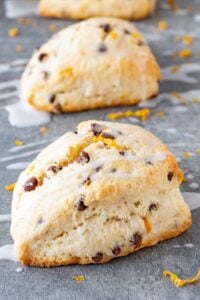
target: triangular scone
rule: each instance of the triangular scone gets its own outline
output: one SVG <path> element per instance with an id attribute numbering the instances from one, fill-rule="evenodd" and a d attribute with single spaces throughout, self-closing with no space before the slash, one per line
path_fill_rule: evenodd
<path id="1" fill-rule="evenodd" d="M 158 81 L 160 77 L 160 71 L 157 63 L 150 49 L 142 36 L 132 24 L 126 21 L 112 18 L 94 18 L 68 27 L 55 35 L 34 54 L 27 67 L 23 75 L 21 85 L 23 98 L 27 100 L 30 104 L 38 109 L 57 113 L 83 110 L 116 105 L 126 105 L 135 104 L 143 99 L 147 99 L 158 93 Z"/>
<path id="2" fill-rule="evenodd" d="M 59 18 L 84 19 L 91 17 L 99 16 L 116 17 L 128 19 L 135 19 L 135 20 L 144 18 L 151 14 L 154 9 L 156 4 L 156 0 L 131 0 L 127 1 L 123 0 L 78 0 L 40 0 L 39 9 L 39 13 L 41 16 Z"/>
<path id="3" fill-rule="evenodd" d="M 75 132 L 69 132 L 45 149 L 20 176 L 15 188 L 13 197 L 11 233 L 15 243 L 16 255 L 23 264 L 35 266 L 51 266 L 73 264 L 104 263 L 115 257 L 127 255 L 141 248 L 153 245 L 160 241 L 174 237 L 185 231 L 191 224 L 191 214 L 179 191 L 179 186 L 183 178 L 183 174 L 174 157 L 164 144 L 151 133 L 137 126 L 97 121 L 88 121 L 80 124 Z"/>

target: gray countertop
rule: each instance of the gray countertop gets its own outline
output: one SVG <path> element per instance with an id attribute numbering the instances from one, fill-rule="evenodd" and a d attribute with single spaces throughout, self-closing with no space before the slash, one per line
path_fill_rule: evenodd
<path id="1" fill-rule="evenodd" d="M 193 276 L 197 271 L 200 265 L 200 245 L 199 234 L 200 226 L 199 219 L 200 207 L 192 212 L 193 226 L 184 234 L 177 238 L 163 242 L 154 247 L 142 250 L 127 257 L 116 259 L 107 264 L 101 265 L 73 266 L 48 269 L 24 267 L 22 272 L 18 273 L 16 269 L 21 265 L 17 262 L 0 260 L 0 299 L 50 299 L 54 300 L 59 299 L 163 299 L 199 299 L 200 292 L 199 285 L 192 285 L 181 288 L 174 287 L 170 281 L 162 276 L 163 269 L 169 269 L 184 277 Z M 193 6 L 193 11 L 188 13 L 183 10 L 176 14 L 167 9 L 166 1 L 162 0 L 154 17 L 138 23 L 138 27 L 144 32 L 162 68 L 173 65 L 191 63 L 190 68 L 199 67 L 199 71 L 189 74 L 190 78 L 196 79 L 191 83 L 164 80 L 161 84 L 160 94 L 165 93 L 164 101 L 156 101 L 152 111 L 152 115 L 145 123 L 132 118 L 128 119 L 121 119 L 120 122 L 127 122 L 140 125 L 150 130 L 163 140 L 178 158 L 187 178 L 181 188 L 182 192 L 200 193 L 200 172 L 200 157 L 195 151 L 200 148 L 200 104 L 192 102 L 188 105 L 183 104 L 180 100 L 171 101 L 167 93 L 175 90 L 180 93 L 199 89 L 199 98 L 196 92 L 194 97 L 200 99 L 200 21 L 200 0 L 189 1 L 183 0 L 177 1 L 183 9 L 188 6 Z M 53 138 L 59 136 L 75 127 L 80 120 L 95 119 L 101 119 L 106 120 L 109 112 L 123 110 L 128 108 L 111 108 L 56 116 L 52 116 L 51 122 L 45 125 L 49 130 L 45 136 L 41 135 L 38 127 L 17 128 L 10 125 L 7 112 L 4 107 L 9 104 L 14 103 L 18 100 L 14 95 L 0 101 L 0 190 L 0 214 L 6 214 L 10 213 L 12 193 L 7 192 L 3 186 L 16 181 L 20 171 L 10 166 L 18 162 L 31 161 L 36 154 L 31 155 L 31 152 L 43 148 Z M 18 24 L 16 19 L 9 19 L 5 17 L 3 1 L 0 1 L 0 65 L 7 65 L 19 59 L 29 58 L 35 48 L 45 41 L 52 34 L 48 28 L 53 23 L 62 28 L 71 23 L 67 21 L 47 20 L 32 15 L 31 19 L 36 23 L 35 27 L 31 25 L 26 26 Z M 15 87 L 12 80 L 19 79 L 22 71 L 11 67 L 8 71 L 0 73 L 0 97 L 5 93 L 15 91 Z M 13 243 L 9 233 L 10 222 L 1 222 L 0 227 L 0 246 Z M 13 147 L 16 139 L 22 140 L 27 144 L 43 141 L 45 143 L 20 149 L 14 153 L 8 151 Z M 184 48 L 191 48 L 193 54 L 189 59 L 178 58 L 174 53 Z M 193 35 L 193 44 L 188 46 L 179 41 L 174 41 L 178 37 L 186 34 Z M 153 33 L 160 19 L 166 20 L 169 26 L 166 31 Z M 7 33 L 10 27 L 20 27 L 20 35 L 16 38 L 10 38 Z M 82 274 L 87 278 L 84 282 L 77 282 L 72 280 L 72 276 Z M 20 53 L 15 52 L 15 48 L 17 44 L 23 45 L 24 51 Z M 153 113 L 161 111 L 165 112 L 164 118 L 157 118 Z M 193 244 L 193 247 L 176 247 L 187 243 Z M 1 87 L 1 82 L 12 82 L 4 88 Z M 183 154 L 185 152 L 191 152 L 191 157 L 185 158 Z M 130 109 L 136 110 L 136 106 Z"/>

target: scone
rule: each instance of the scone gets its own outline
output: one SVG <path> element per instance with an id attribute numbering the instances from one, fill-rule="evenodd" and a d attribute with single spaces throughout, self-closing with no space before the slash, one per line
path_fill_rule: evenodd
<path id="1" fill-rule="evenodd" d="M 144 99 L 148 99 L 158 93 L 158 83 L 160 76 L 160 71 L 157 63 L 150 49 L 142 36 L 132 24 L 126 21 L 113 18 L 94 18 L 68 27 L 55 35 L 34 54 L 27 67 L 23 75 L 21 84 L 22 96 L 33 106 L 38 109 L 56 113 L 77 111 L 102 107 L 118 105 L 128 105 L 135 104 Z"/>
<path id="2" fill-rule="evenodd" d="M 174 237 L 185 231 L 191 224 L 191 214 L 179 191 L 179 186 L 183 178 L 183 174 L 174 157 L 165 145 L 151 133 L 137 126 L 116 123 L 96 121 L 89 121 L 80 123 L 76 131 L 67 133 L 40 153 L 27 169 L 21 174 L 15 187 L 12 206 L 12 218 L 11 233 L 14 240 L 16 255 L 23 264 L 34 266 L 53 266 L 73 264 L 103 263 L 119 256 L 123 256 L 145 247 L 153 245 L 160 241 Z"/>
<path id="3" fill-rule="evenodd" d="M 156 0 L 100 0 L 78 0 L 40 0 L 39 9 L 39 13 L 41 16 L 58 18 L 85 19 L 91 17 L 99 16 L 116 17 L 128 19 L 135 19 L 135 20 L 144 18 L 151 14 L 154 9 L 156 4 Z"/>

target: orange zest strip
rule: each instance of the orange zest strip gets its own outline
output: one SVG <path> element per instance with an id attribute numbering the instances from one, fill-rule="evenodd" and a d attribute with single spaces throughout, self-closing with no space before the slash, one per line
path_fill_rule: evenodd
<path id="1" fill-rule="evenodd" d="M 171 271 L 168 270 L 164 270 L 163 273 L 164 276 L 168 276 L 169 278 L 176 287 L 181 287 L 188 284 L 192 284 L 196 282 L 200 279 L 200 269 L 199 269 L 196 275 L 190 279 L 180 279 L 176 274 L 171 272 Z"/>
<path id="2" fill-rule="evenodd" d="M 144 217 L 143 219 L 146 230 L 146 231 L 148 234 L 151 230 L 151 225 L 147 217 Z"/>

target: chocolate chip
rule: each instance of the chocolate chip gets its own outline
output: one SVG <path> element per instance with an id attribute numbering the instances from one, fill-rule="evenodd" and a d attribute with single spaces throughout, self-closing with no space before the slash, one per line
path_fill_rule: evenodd
<path id="1" fill-rule="evenodd" d="M 75 133 L 73 134 L 78 134 L 78 131 L 76 130 L 72 131 Z"/>
<path id="2" fill-rule="evenodd" d="M 135 233 L 130 241 L 132 245 L 136 247 L 136 248 L 140 247 L 140 246 L 142 242 L 142 238 L 141 234 L 137 233 Z"/>
<path id="3" fill-rule="evenodd" d="M 157 204 L 153 203 L 151 204 L 150 204 L 149 209 L 150 213 L 152 210 L 157 210 L 158 208 Z"/>
<path id="4" fill-rule="evenodd" d="M 49 97 L 49 103 L 54 103 L 56 99 L 56 95 L 55 94 L 51 94 Z"/>
<path id="5" fill-rule="evenodd" d="M 145 42 L 141 40 L 138 41 L 138 46 L 144 46 L 145 44 Z"/>
<path id="6" fill-rule="evenodd" d="M 171 181 L 173 177 L 174 173 L 173 172 L 169 172 L 167 176 L 168 180 Z"/>
<path id="7" fill-rule="evenodd" d="M 103 254 L 100 252 L 98 252 L 93 258 L 92 256 L 92 260 L 96 263 L 99 263 L 103 258 Z"/>
<path id="8" fill-rule="evenodd" d="M 87 163 L 90 161 L 90 158 L 87 152 L 83 151 L 82 151 L 78 159 L 77 158 L 77 162 L 82 164 Z"/>
<path id="9" fill-rule="evenodd" d="M 76 206 L 79 211 L 82 211 L 86 209 L 87 207 L 84 203 L 84 198 L 82 195 L 81 198 L 76 202 Z"/>
<path id="10" fill-rule="evenodd" d="M 125 29 L 124 28 L 124 33 L 128 35 L 132 34 L 131 33 L 129 30 Z"/>
<path id="11" fill-rule="evenodd" d="M 134 203 L 135 207 L 139 207 L 141 203 L 139 202 L 141 201 L 137 201 Z"/>
<path id="12" fill-rule="evenodd" d="M 35 190 L 36 186 L 37 188 L 38 182 L 38 181 L 36 177 L 32 177 L 30 178 L 25 182 L 24 186 L 24 190 L 25 192 L 29 192 L 33 190 Z"/>
<path id="13" fill-rule="evenodd" d="M 106 23 L 104 24 L 100 24 L 102 25 L 98 26 L 104 30 L 104 32 L 109 33 L 112 29 L 110 25 L 111 24 Z"/>
<path id="14" fill-rule="evenodd" d="M 37 222 L 38 225 L 42 225 L 40 224 L 44 223 L 43 219 L 44 218 L 40 217 Z"/>
<path id="15" fill-rule="evenodd" d="M 118 246 L 117 246 L 112 249 L 112 253 L 117 256 L 118 255 L 120 254 L 121 250 L 122 249 Z"/>
<path id="16" fill-rule="evenodd" d="M 112 173 L 116 173 L 117 169 L 115 168 L 114 167 L 111 171 Z"/>
<path id="17" fill-rule="evenodd" d="M 123 151 L 119 151 L 119 154 L 123 156 L 125 156 L 125 152 Z"/>
<path id="18" fill-rule="evenodd" d="M 48 169 L 46 170 L 51 171 L 56 174 L 58 171 L 62 170 L 62 168 L 63 167 L 54 165 L 49 167 L 48 168 Z"/>
<path id="19" fill-rule="evenodd" d="M 63 111 L 62 107 L 60 103 L 56 103 L 54 106 L 54 112 L 58 114 L 62 113 Z"/>
<path id="20" fill-rule="evenodd" d="M 48 54 L 44 53 L 40 53 L 42 54 L 39 54 L 38 59 L 40 61 L 42 61 L 48 57 Z"/>
<path id="21" fill-rule="evenodd" d="M 110 139 L 115 139 L 114 135 L 113 135 L 110 133 L 106 132 L 102 132 L 101 135 L 102 137 Z"/>
<path id="22" fill-rule="evenodd" d="M 102 44 L 100 46 L 99 44 L 98 51 L 102 53 L 107 52 L 107 48 L 106 45 Z"/>
<path id="23" fill-rule="evenodd" d="M 100 124 L 94 123 L 92 124 L 91 125 L 91 130 L 95 136 L 100 134 L 102 132 L 103 128 Z"/>
<path id="24" fill-rule="evenodd" d="M 98 173 L 102 168 L 102 166 L 99 166 L 95 168 L 95 171 Z"/>
<path id="25" fill-rule="evenodd" d="M 43 79 L 48 79 L 49 75 L 50 74 L 46 71 L 42 71 L 42 75 Z"/>
<path id="26" fill-rule="evenodd" d="M 151 165 L 153 165 L 151 161 L 146 161 L 146 164 Z"/>

